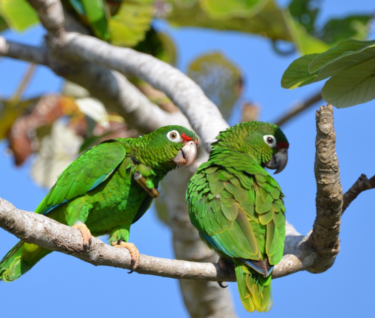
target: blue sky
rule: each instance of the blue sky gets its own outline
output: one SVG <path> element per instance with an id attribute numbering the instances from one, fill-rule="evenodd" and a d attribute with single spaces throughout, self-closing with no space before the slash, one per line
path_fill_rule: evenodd
<path id="1" fill-rule="evenodd" d="M 41 318 L 46 317 L 112 316 L 155 317 L 188 317 L 179 290 L 177 280 L 135 274 L 129 275 L 124 270 L 102 267 L 96 267 L 60 253 L 53 253 L 44 259 L 25 276 L 11 284 L 0 283 L 1 316 L 8 317 L 37 316 Z M 316 275 L 304 272 L 273 281 L 274 308 L 265 316 L 272 317 L 346 317 L 370 315 L 375 279 L 368 268 L 375 260 L 373 250 L 375 215 L 373 199 L 375 191 L 367 191 L 354 201 L 343 217 L 341 231 L 341 249 L 334 266 L 325 273 Z M 179 56 L 179 68 L 186 72 L 188 64 L 199 55 L 211 51 L 220 51 L 241 68 L 245 75 L 246 85 L 245 97 L 262 105 L 261 121 L 273 121 L 299 100 L 303 100 L 321 88 L 321 83 L 293 90 L 282 89 L 280 85 L 281 76 L 286 68 L 297 56 L 282 57 L 273 53 L 270 42 L 263 38 L 232 32 L 225 32 L 191 29 L 174 29 L 161 22 L 156 22 L 157 28 L 167 31 L 177 45 Z M 287 218 L 301 233 L 306 234 L 311 228 L 315 218 L 315 199 L 316 187 L 314 177 L 315 106 L 283 127 L 290 143 L 290 160 L 284 172 L 276 176 L 286 195 Z M 375 172 L 372 160 L 375 154 L 372 138 L 375 114 L 375 100 L 369 103 L 346 109 L 335 109 L 335 125 L 337 136 L 337 149 L 344 192 L 363 172 L 372 177 Z M 18 208 L 33 211 L 47 191 L 37 188 L 29 176 L 30 160 L 22 168 L 14 168 L 11 157 L 5 154 L 6 142 L 1 142 L 0 147 L 0 197 L 10 201 Z M 173 254 L 170 231 L 158 221 L 152 209 L 132 229 L 130 238 L 142 253 L 160 257 L 173 258 Z M 326 19 L 357 13 L 375 13 L 375 4 L 370 0 L 356 1 L 322 1 L 322 12 L 319 20 L 322 24 Z M 0 58 L 0 96 L 12 95 L 28 64 L 9 59 Z M 26 98 L 46 92 L 59 92 L 62 81 L 45 67 L 39 67 L 26 93 Z M 36 45 L 42 43 L 43 30 L 38 26 L 22 34 L 17 34 L 7 31 L 3 33 L 6 38 Z M 16 237 L 0 229 L 0 258 L 18 241 Z M 242 308 L 234 282 L 230 286 L 239 317 L 250 315 Z M 374 30 L 369 38 L 375 39 Z"/>

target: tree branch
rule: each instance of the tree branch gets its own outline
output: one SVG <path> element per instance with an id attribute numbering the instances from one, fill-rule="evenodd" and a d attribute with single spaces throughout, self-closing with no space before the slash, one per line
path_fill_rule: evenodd
<path id="1" fill-rule="evenodd" d="M 357 197 L 361 192 L 375 188 L 375 176 L 374 176 L 369 179 L 368 180 L 366 175 L 362 174 L 349 190 L 345 193 L 344 198 L 342 213 L 346 210 L 353 200 L 357 198 Z"/>
<path id="2" fill-rule="evenodd" d="M 91 249 L 87 252 L 83 251 L 82 236 L 79 230 L 71 228 L 42 215 L 19 210 L 5 200 L 0 198 L 0 227 L 13 234 L 26 242 L 36 244 L 42 247 L 74 256 L 84 261 L 97 266 L 108 266 L 117 267 L 125 269 L 131 269 L 131 258 L 129 252 L 125 249 L 119 249 L 103 243 L 102 241 L 94 237 L 92 239 Z M 182 279 L 209 280 L 215 281 L 220 280 L 235 281 L 234 273 L 230 276 L 225 272 L 216 264 L 204 263 L 197 263 L 175 260 L 164 259 L 143 255 L 141 254 L 140 263 L 136 271 L 141 274 L 145 274 Z"/>
<path id="3" fill-rule="evenodd" d="M 47 50 L 45 49 L 27 45 L 23 44 L 16 43 L 11 41 L 7 41 L 4 37 L 0 36 L 0 56 L 4 56 L 33 63 L 43 65 L 47 65 Z"/>
<path id="4" fill-rule="evenodd" d="M 298 115 L 302 112 L 306 110 L 321 100 L 322 100 L 322 96 L 320 91 L 313 95 L 305 101 L 299 103 L 292 108 L 280 118 L 274 122 L 276 125 L 281 126 Z"/>

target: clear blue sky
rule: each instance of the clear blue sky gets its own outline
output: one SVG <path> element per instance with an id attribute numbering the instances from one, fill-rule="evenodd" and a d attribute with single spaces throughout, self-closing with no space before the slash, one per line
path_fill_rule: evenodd
<path id="1" fill-rule="evenodd" d="M 60 253 L 53 253 L 47 257 L 22 278 L 11 284 L 0 283 L 1 317 L 82 317 L 116 316 L 151 317 L 187 317 L 176 280 L 136 274 L 128 275 L 125 270 L 103 267 L 96 267 Z M 350 317 L 369 316 L 372 311 L 375 279 L 370 267 L 375 261 L 373 250 L 375 215 L 373 199 L 375 191 L 362 193 L 346 212 L 342 221 L 341 250 L 333 267 L 323 274 L 315 275 L 303 272 L 273 281 L 274 307 L 265 317 Z M 261 121 L 272 121 L 277 118 L 296 102 L 309 96 L 321 87 L 321 83 L 290 91 L 280 88 L 281 74 L 296 56 L 281 57 L 272 52 L 270 43 L 266 39 L 233 32 L 223 32 L 192 29 L 174 29 L 159 21 L 155 26 L 168 32 L 178 46 L 180 69 L 185 71 L 189 63 L 200 54 L 218 50 L 242 68 L 246 79 L 245 97 L 262 105 Z M 289 164 L 285 171 L 276 177 L 286 195 L 287 219 L 304 235 L 310 230 L 315 218 L 315 197 L 316 189 L 314 175 L 315 106 L 285 126 L 284 130 L 291 144 Z M 373 161 L 375 153 L 373 144 L 375 112 L 375 100 L 369 103 L 346 109 L 335 109 L 335 125 L 337 136 L 337 149 L 344 191 L 348 189 L 362 172 L 371 177 L 375 172 Z M 18 170 L 13 166 L 11 158 L 5 155 L 6 145 L 3 141 L 0 145 L 0 197 L 10 201 L 18 208 L 33 211 L 47 191 L 37 188 L 29 176 L 30 161 Z M 152 208 L 132 229 L 131 239 L 142 253 L 160 257 L 173 258 L 170 231 L 159 222 Z M 319 21 L 355 13 L 375 13 L 375 4 L 372 0 L 348 1 L 322 1 L 322 13 Z M 4 58 L 0 60 L 0 96 L 10 96 L 15 89 L 28 64 Z M 40 67 L 26 93 L 26 97 L 48 92 L 59 92 L 62 81 L 44 67 Z M 15 34 L 8 31 L 3 33 L 6 38 L 36 45 L 42 43 L 43 30 L 38 26 L 22 34 Z M 18 241 L 16 237 L 0 229 L 0 258 Z M 250 315 L 242 308 L 234 282 L 230 286 L 239 317 L 246 317 Z M 375 38 L 373 31 L 370 39 Z"/>

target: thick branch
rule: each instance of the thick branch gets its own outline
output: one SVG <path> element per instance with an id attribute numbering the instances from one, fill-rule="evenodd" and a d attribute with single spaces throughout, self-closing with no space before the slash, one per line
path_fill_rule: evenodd
<path id="1" fill-rule="evenodd" d="M 125 249 L 118 249 L 103 243 L 98 239 L 93 237 L 90 251 L 84 252 L 82 244 L 82 236 L 79 230 L 68 227 L 40 214 L 32 213 L 16 209 L 12 204 L 0 198 L 0 227 L 15 235 L 24 241 L 29 243 L 33 243 L 45 248 L 74 256 L 84 261 L 97 266 L 102 265 L 122 268 L 127 269 L 131 269 L 131 260 L 129 252 Z M 217 264 L 205 263 L 198 263 L 158 258 L 144 255 L 141 254 L 140 263 L 136 271 L 139 273 L 173 278 L 217 281 L 222 280 L 235 281 L 234 273 L 230 276 L 221 270 Z"/>
<path id="2" fill-rule="evenodd" d="M 209 150 L 212 142 L 216 137 L 219 131 L 225 130 L 228 126 L 216 106 L 206 97 L 201 88 L 185 75 L 173 67 L 149 55 L 138 52 L 128 48 L 122 48 L 113 46 L 90 36 L 86 36 L 75 33 L 67 33 L 65 36 L 65 44 L 59 54 L 65 54 L 75 59 L 88 61 L 102 66 L 106 68 L 116 70 L 124 74 L 131 74 L 149 83 L 155 88 L 164 92 L 181 110 L 187 117 L 192 126 L 202 139 L 206 150 Z"/>
<path id="3" fill-rule="evenodd" d="M 322 96 L 320 91 L 313 95 L 305 101 L 299 103 L 292 108 L 280 118 L 274 122 L 276 125 L 281 126 L 298 115 L 302 112 L 306 110 L 321 100 L 322 100 Z"/>

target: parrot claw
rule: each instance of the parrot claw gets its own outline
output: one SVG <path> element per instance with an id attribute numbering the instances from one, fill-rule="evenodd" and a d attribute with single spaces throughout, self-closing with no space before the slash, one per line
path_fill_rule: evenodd
<path id="1" fill-rule="evenodd" d="M 81 233 L 83 238 L 83 251 L 85 252 L 90 249 L 92 236 L 90 231 L 85 224 L 81 222 L 77 222 L 71 227 L 80 230 Z"/>
<path id="2" fill-rule="evenodd" d="M 121 239 L 116 242 L 112 242 L 112 246 L 120 248 L 126 248 L 130 252 L 131 258 L 131 271 L 128 272 L 128 274 L 130 274 L 135 271 L 136 268 L 138 267 L 140 259 L 140 255 L 139 251 L 135 246 L 133 243 L 129 243 L 122 239 Z"/>
<path id="3" fill-rule="evenodd" d="M 216 282 L 218 283 L 221 288 L 226 288 L 229 286 L 227 285 L 223 285 L 223 282 L 221 281 Z"/>
<path id="4" fill-rule="evenodd" d="M 218 263 L 221 269 L 227 272 L 229 272 L 229 265 L 225 258 L 221 257 L 220 257 L 218 261 Z"/>

